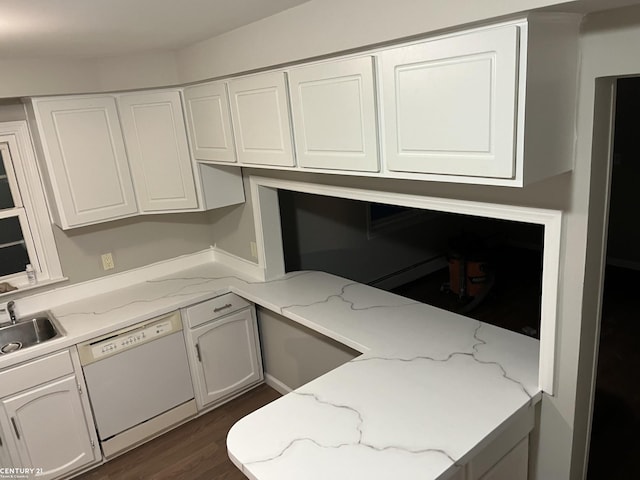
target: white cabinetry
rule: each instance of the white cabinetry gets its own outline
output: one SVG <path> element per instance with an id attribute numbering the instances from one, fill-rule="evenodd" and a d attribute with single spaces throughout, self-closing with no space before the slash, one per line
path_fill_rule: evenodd
<path id="1" fill-rule="evenodd" d="M 198 204 L 191 160 L 189 152 L 179 91 L 165 90 L 167 91 L 143 92 L 119 95 L 118 102 L 122 125 L 139 205 L 142 212 L 192 210 L 197 208 Z"/>
<path id="2" fill-rule="evenodd" d="M 70 352 L 67 350 L 0 372 L 0 376 L 5 386 L 2 390 L 0 425 L 4 431 L 3 438 L 11 440 L 14 451 L 9 455 L 12 466 L 36 469 L 38 478 L 51 479 L 59 477 L 99 461 L 101 457 L 87 399 L 84 395 L 84 381 L 75 372 Z M 5 396 L 7 389 L 11 387 L 21 390 L 11 395 Z M 29 388 L 23 389 L 28 384 Z"/>
<path id="3" fill-rule="evenodd" d="M 383 51 L 380 56 L 385 122 L 385 152 L 388 170 L 396 171 L 509 178 L 513 177 L 515 167 L 514 154 L 517 96 L 518 47 L 519 29 L 515 24 Z"/>
<path id="4" fill-rule="evenodd" d="M 14 466 L 10 456 L 9 441 L 9 437 L 5 435 L 0 427 L 0 468 L 10 467 Z"/>
<path id="5" fill-rule="evenodd" d="M 294 166 L 289 109 L 285 73 L 277 71 L 229 80 L 229 89 L 232 117 L 236 148 L 239 162 L 243 164 L 281 166 Z"/>
<path id="6" fill-rule="evenodd" d="M 211 161 L 232 163 L 236 161 L 227 88 L 226 82 L 213 82 L 184 88 L 183 92 L 185 103 L 185 109 L 191 147 L 195 159 L 199 161 Z"/>
<path id="7" fill-rule="evenodd" d="M 530 15 L 527 19 L 445 36 L 379 52 L 379 68 L 383 156 L 383 174 L 389 177 L 514 186 L 522 186 L 572 169 L 574 150 L 579 16 L 550 14 L 546 15 Z"/>
<path id="8" fill-rule="evenodd" d="M 188 352 L 196 394 L 196 402 L 199 409 L 215 404 L 230 398 L 262 380 L 263 375 L 254 305 L 233 294 L 228 294 L 185 309 L 185 318 L 190 328 L 187 334 Z"/>
<path id="9" fill-rule="evenodd" d="M 289 81 L 295 138 L 296 154 L 299 166 L 312 168 L 379 172 L 376 124 L 376 113 L 373 56 L 328 62 L 289 70 Z"/>
<path id="10" fill-rule="evenodd" d="M 63 229 L 131 216 L 138 212 L 124 142 L 119 123 L 115 99 L 110 96 L 89 96 L 34 99 L 31 104 L 30 115 L 37 126 L 44 152 L 43 158 L 47 173 L 49 195 L 54 198 L 52 214 L 55 222 Z"/>
<path id="11" fill-rule="evenodd" d="M 65 229 L 108 221 L 143 213 L 162 213 L 206 210 L 245 202 L 241 170 L 192 163 L 179 90 L 163 90 L 112 95 L 45 98 L 31 99 L 27 106 L 36 141 L 36 147 L 42 147 L 40 154 L 46 168 L 46 182 L 54 223 Z"/>
<path id="12" fill-rule="evenodd" d="M 480 480 L 527 480 L 528 476 L 528 447 L 529 449 L 528 437 L 526 437 L 519 443 L 506 455 L 486 473 L 480 477 Z"/>

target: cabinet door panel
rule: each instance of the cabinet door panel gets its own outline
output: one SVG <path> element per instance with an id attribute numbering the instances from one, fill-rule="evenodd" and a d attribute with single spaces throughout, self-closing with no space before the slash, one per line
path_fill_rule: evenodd
<path id="1" fill-rule="evenodd" d="M 486 473 L 479 480 L 528 480 L 528 437 L 526 437 L 504 457 Z"/>
<path id="2" fill-rule="evenodd" d="M 518 26 L 510 26 L 446 38 L 386 51 L 380 55 L 385 123 L 385 150 L 387 169 L 395 171 L 512 178 L 515 172 L 516 109 L 517 105 Z"/>
<path id="3" fill-rule="evenodd" d="M 258 381 L 263 377 L 258 342 L 256 334 L 256 322 L 252 307 L 215 321 L 208 323 L 189 332 L 192 346 L 191 356 L 192 362 L 195 366 L 198 403 L 201 407 L 230 395 Z"/>
<path id="4" fill-rule="evenodd" d="M 35 100 L 34 104 L 49 173 L 62 221 L 61 227 L 66 228 L 129 216 L 138 212 L 123 139 L 121 132 L 115 101 L 112 97 L 88 97 L 75 99 Z"/>
<path id="5" fill-rule="evenodd" d="M 229 103 L 227 93 L 226 83 L 219 82 L 184 88 L 185 107 L 187 118 L 190 143 L 196 160 L 205 161 L 236 162 L 235 152 L 231 125 Z"/>
<path id="6" fill-rule="evenodd" d="M 92 444 L 90 431 L 86 423 L 81 401 L 77 387 L 75 375 L 71 375 L 62 379 L 5 399 L 2 403 L 15 432 L 15 439 L 21 463 L 23 467 L 42 469 L 42 473 L 38 478 L 51 479 L 72 471 L 97 460 L 97 455 Z"/>
<path id="7" fill-rule="evenodd" d="M 325 63 L 290 70 L 290 87 L 297 159 L 301 166 L 342 170 L 379 171 L 378 160 L 373 69 L 373 57 L 364 57 L 337 62 Z"/>
<path id="8" fill-rule="evenodd" d="M 146 212 L 159 211 L 193 209 L 197 208 L 197 197 L 191 161 L 187 141 L 179 93 L 175 91 L 123 95 L 118 98 L 122 121 L 124 136 L 130 158 L 135 187 L 141 209 Z"/>
<path id="9" fill-rule="evenodd" d="M 229 84 L 232 117 L 237 153 L 239 161 L 244 164 L 294 166 L 291 135 L 290 118 L 287 97 L 286 81 L 284 72 L 274 72 L 236 79 L 232 79 Z"/>

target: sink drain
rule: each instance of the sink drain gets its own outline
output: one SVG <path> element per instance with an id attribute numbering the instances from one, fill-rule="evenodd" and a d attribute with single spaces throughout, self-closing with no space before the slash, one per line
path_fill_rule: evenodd
<path id="1" fill-rule="evenodd" d="M 23 343 L 19 342 L 11 342 L 4 345 L 0 348 L 0 352 L 4 354 L 5 354 L 17 351 L 17 350 L 21 349 Z"/>

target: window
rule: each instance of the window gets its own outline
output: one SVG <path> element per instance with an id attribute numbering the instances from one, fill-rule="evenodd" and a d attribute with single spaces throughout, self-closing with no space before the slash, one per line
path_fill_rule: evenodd
<path id="1" fill-rule="evenodd" d="M 25 270 L 27 264 L 31 264 L 36 273 L 40 285 L 63 279 L 41 181 L 34 154 L 26 122 L 0 123 L 0 281 L 6 281 L 20 289 L 29 286 Z"/>
<path id="2" fill-rule="evenodd" d="M 5 277 L 23 272 L 27 264 L 31 263 L 30 257 L 37 260 L 31 239 L 31 235 L 12 164 L 9 150 L 7 145 L 3 143 L 0 147 L 0 276 Z"/>

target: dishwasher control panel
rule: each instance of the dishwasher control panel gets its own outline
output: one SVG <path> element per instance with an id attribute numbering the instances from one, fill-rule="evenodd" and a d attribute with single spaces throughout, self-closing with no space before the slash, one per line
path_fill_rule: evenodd
<path id="1" fill-rule="evenodd" d="M 82 364 L 88 364 L 108 356 L 110 356 L 151 341 L 182 329 L 182 325 L 179 312 L 174 312 L 171 315 L 159 318 L 121 330 L 85 343 L 78 346 Z"/>
<path id="2" fill-rule="evenodd" d="M 170 321 L 165 321 L 145 328 L 141 330 L 137 330 L 129 334 L 123 336 L 119 336 L 112 340 L 108 340 L 99 343 L 92 346 L 92 353 L 94 358 L 97 359 L 113 353 L 119 352 L 133 346 L 145 343 L 174 330 Z"/>

